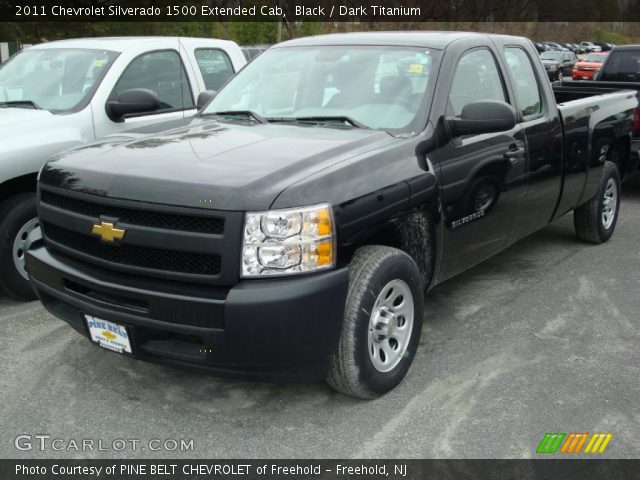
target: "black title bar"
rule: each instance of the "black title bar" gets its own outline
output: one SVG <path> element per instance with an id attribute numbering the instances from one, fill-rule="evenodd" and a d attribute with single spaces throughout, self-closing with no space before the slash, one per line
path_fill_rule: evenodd
<path id="1" fill-rule="evenodd" d="M 334 22 L 471 22 L 555 21 L 559 22 L 588 21 L 640 21 L 640 0 L 396 0 L 201 0 L 189 1 L 181 0 L 61 0 L 57 1 L 35 0 L 24 1 L 0 0 L 0 21 L 15 22 L 84 22 L 137 21 L 276 21 L 297 22 L 301 21 Z"/>
<path id="2" fill-rule="evenodd" d="M 254 480 L 308 479 L 337 480 L 427 480 L 504 479 L 525 480 L 529 479 L 544 480 L 601 480 L 632 480 L 640 478 L 640 460 L 601 460 L 585 459 L 557 460 L 370 460 L 216 460 L 53 460 L 0 460 L 0 476 L 1 480 L 38 479 L 83 480 L 87 479 L 118 480 L 162 479 L 171 480 L 233 479 Z"/>

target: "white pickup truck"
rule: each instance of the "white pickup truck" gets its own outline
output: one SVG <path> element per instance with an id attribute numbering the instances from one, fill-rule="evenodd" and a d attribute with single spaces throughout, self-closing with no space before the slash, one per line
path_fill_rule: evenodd
<path id="1" fill-rule="evenodd" d="M 38 45 L 21 52 L 0 67 L 0 286 L 15 298 L 28 299 L 35 298 L 24 268 L 24 243 L 30 231 L 37 226 L 35 194 L 37 174 L 43 164 L 53 155 L 100 138 L 164 121 L 184 119 L 196 113 L 198 104 L 208 99 L 208 91 L 216 91 L 247 62 L 240 48 L 235 42 L 213 39 L 162 37 L 124 37 L 65 40 Z"/>

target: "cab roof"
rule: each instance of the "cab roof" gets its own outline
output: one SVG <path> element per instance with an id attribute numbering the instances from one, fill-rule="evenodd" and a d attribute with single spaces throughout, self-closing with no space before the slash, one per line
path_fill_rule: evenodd
<path id="1" fill-rule="evenodd" d="M 69 48 L 108 50 L 116 52 L 123 52 L 129 48 L 138 47 L 145 44 L 152 44 L 161 41 L 173 40 L 177 43 L 184 37 L 158 36 L 131 36 L 129 37 L 106 37 L 84 38 L 61 40 L 34 45 L 30 49 Z M 208 38 L 210 39 L 199 39 L 208 42 L 232 43 L 226 41 Z"/>
<path id="2" fill-rule="evenodd" d="M 303 46 L 328 45 L 370 45 L 393 46 L 409 46 L 422 47 L 440 50 L 445 48 L 449 44 L 457 40 L 476 37 L 481 38 L 491 38 L 495 37 L 510 38 L 521 41 L 525 38 L 518 37 L 471 32 L 441 31 L 392 31 L 390 32 L 359 32 L 340 34 L 333 34 L 313 36 L 286 41 L 276 45 L 272 48 Z"/>

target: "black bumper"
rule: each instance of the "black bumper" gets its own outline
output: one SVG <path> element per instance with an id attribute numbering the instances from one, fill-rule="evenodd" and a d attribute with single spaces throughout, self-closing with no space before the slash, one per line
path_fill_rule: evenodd
<path id="1" fill-rule="evenodd" d="M 134 357 L 144 360 L 205 370 L 240 378 L 279 381 L 300 381 L 319 380 L 325 377 L 330 357 L 337 349 L 341 329 L 348 284 L 348 271 L 344 269 L 319 274 L 281 279 L 243 281 L 226 290 L 218 287 L 189 286 L 179 282 L 156 283 L 129 276 L 115 277 L 111 272 L 78 264 L 71 259 L 48 252 L 35 232 L 26 258 L 28 271 L 37 294 L 47 310 L 68 323 L 81 334 L 89 337 L 84 315 L 87 314 L 124 325 L 128 328 Z"/>

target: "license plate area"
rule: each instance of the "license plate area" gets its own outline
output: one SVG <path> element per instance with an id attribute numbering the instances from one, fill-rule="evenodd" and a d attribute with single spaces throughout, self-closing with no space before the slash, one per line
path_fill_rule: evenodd
<path id="1" fill-rule="evenodd" d="M 105 349 L 126 355 L 133 355 L 129 332 L 126 326 L 90 315 L 84 314 L 85 319 L 90 338 L 92 342 Z"/>

